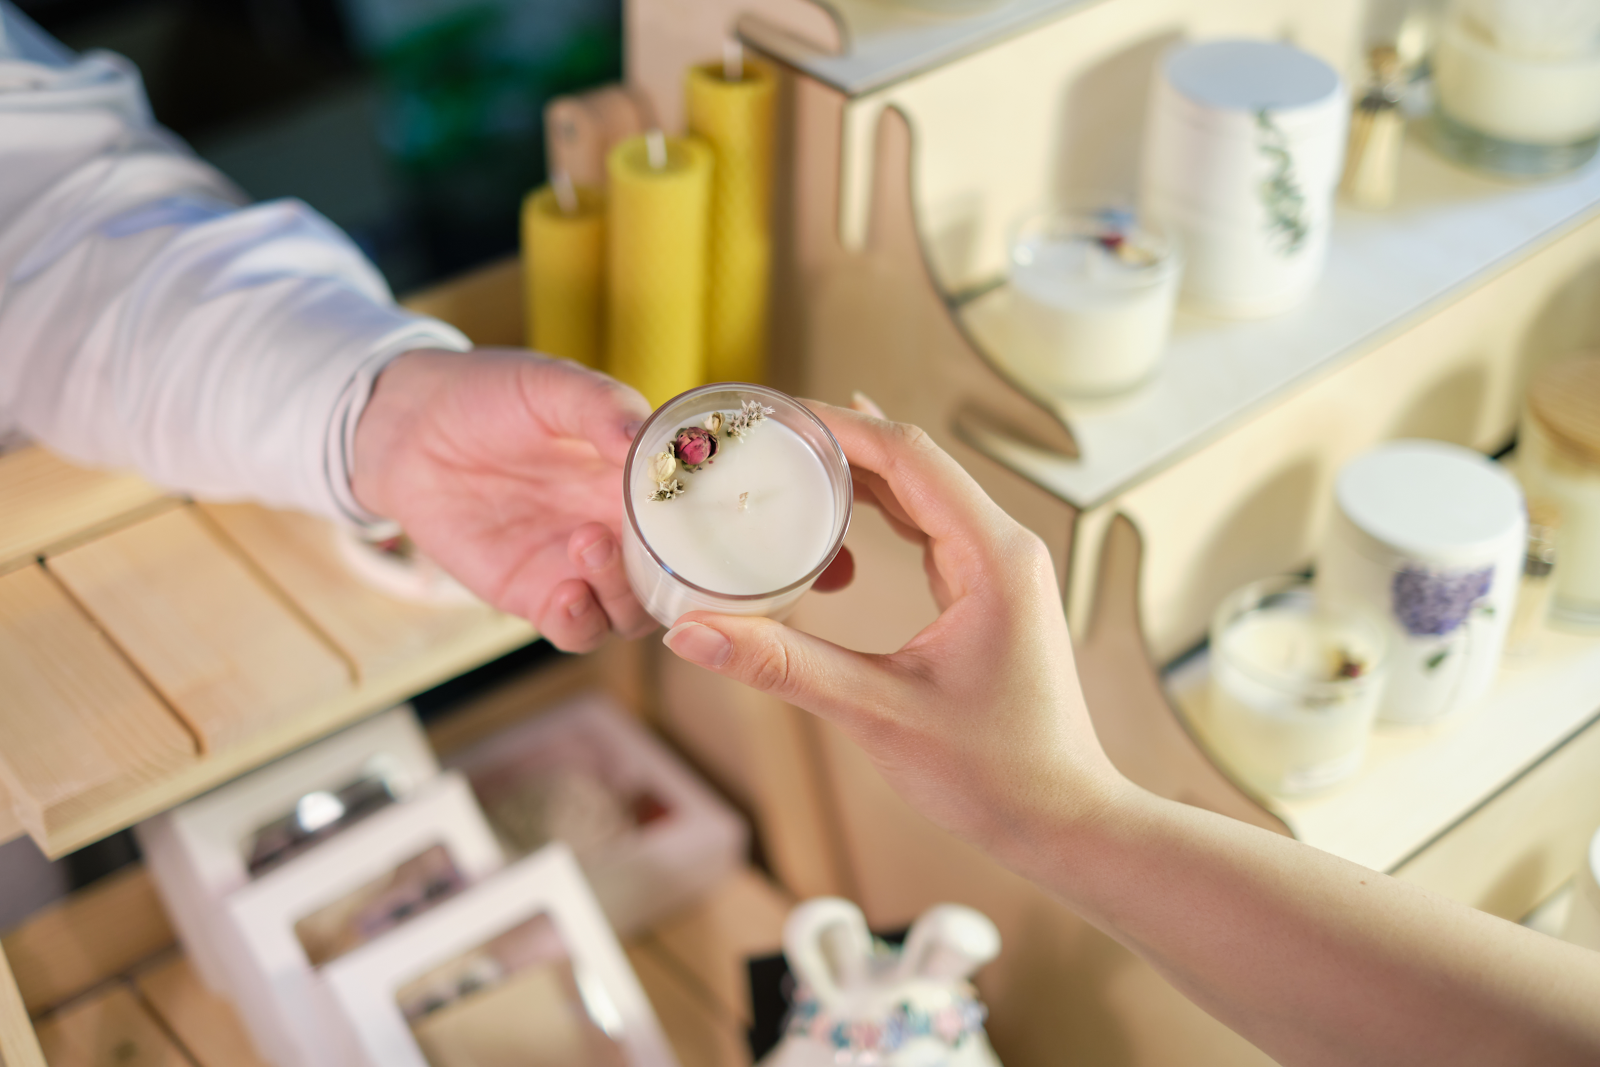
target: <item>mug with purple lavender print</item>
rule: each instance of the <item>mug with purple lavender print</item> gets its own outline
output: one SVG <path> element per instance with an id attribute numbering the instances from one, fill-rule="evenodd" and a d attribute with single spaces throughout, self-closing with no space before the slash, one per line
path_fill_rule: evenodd
<path id="1" fill-rule="evenodd" d="M 1520 489 L 1507 471 L 1474 451 L 1441 442 L 1416 440 L 1385 443 L 1354 458 L 1341 469 L 1335 484 L 1336 508 L 1317 560 L 1316 589 L 1328 602 L 1355 604 L 1385 619 L 1391 634 L 1390 668 L 1379 719 L 1395 723 L 1428 724 L 1469 709 L 1485 696 L 1496 675 L 1517 592 L 1526 535 L 1525 507 Z"/>

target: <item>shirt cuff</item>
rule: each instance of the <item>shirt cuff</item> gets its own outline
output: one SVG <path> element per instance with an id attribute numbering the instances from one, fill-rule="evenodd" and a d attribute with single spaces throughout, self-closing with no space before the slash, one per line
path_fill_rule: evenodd
<path id="1" fill-rule="evenodd" d="M 356 430 L 361 416 L 370 400 L 376 379 L 389 362 L 405 352 L 423 348 L 432 348 L 466 352 L 473 347 L 472 342 L 459 330 L 439 320 L 418 318 L 377 343 L 367 357 L 356 367 L 336 400 L 327 428 L 324 473 L 327 491 L 336 507 L 336 519 L 368 539 L 382 539 L 398 535 L 401 527 L 393 521 L 371 513 L 356 500 L 351 484 Z"/>

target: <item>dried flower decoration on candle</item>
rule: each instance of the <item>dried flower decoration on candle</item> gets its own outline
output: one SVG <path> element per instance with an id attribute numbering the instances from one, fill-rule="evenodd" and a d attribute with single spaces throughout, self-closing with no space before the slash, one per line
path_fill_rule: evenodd
<path id="1" fill-rule="evenodd" d="M 740 411 L 731 415 L 718 411 L 711 412 L 703 419 L 703 426 L 680 427 L 664 450 L 650 458 L 648 472 L 657 487 L 650 495 L 651 501 L 666 501 L 684 493 L 688 487 L 675 476 L 679 462 L 690 472 L 698 472 L 703 465 L 713 462 L 720 445 L 719 434 L 741 439 L 747 436 L 756 425 L 776 410 L 753 400 L 743 401 Z"/>
<path id="2" fill-rule="evenodd" d="M 726 423 L 727 435 L 734 438 L 741 438 L 747 435 L 756 425 L 775 412 L 774 408 L 762 405 L 759 401 L 748 400 L 743 402 L 740 412 L 728 419 Z"/>
<path id="3" fill-rule="evenodd" d="M 668 500 L 683 493 L 686 487 L 675 476 L 678 461 L 670 449 L 656 454 L 649 460 L 649 475 L 658 486 L 649 499 L 656 501 Z"/>
<path id="4" fill-rule="evenodd" d="M 701 427 L 686 427 L 678 429 L 672 447 L 678 461 L 691 471 L 697 471 L 701 465 L 713 461 L 718 448 L 718 438 L 714 431 Z"/>
<path id="5" fill-rule="evenodd" d="M 1107 207 L 1095 213 L 1094 220 L 1099 229 L 1092 237 L 1102 249 L 1114 256 L 1122 263 L 1137 267 L 1148 267 L 1156 264 L 1160 258 L 1159 252 L 1147 244 L 1148 236 L 1138 229 L 1134 213 L 1124 208 Z"/>

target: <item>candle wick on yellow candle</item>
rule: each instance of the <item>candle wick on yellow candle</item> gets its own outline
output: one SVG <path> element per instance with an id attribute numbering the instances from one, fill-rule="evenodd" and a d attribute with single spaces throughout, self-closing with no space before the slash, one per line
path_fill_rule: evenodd
<path id="1" fill-rule="evenodd" d="M 743 50 L 740 42 L 733 39 L 724 41 L 723 54 L 723 76 L 725 81 L 736 82 L 743 80 Z"/>
<path id="2" fill-rule="evenodd" d="M 664 134 L 658 128 L 648 131 L 645 136 L 648 162 L 651 168 L 659 171 L 667 166 L 667 154 Z"/>
<path id="3" fill-rule="evenodd" d="M 578 214 L 579 210 L 579 203 L 575 188 L 569 174 L 563 170 L 558 170 L 551 175 L 551 186 L 559 209 L 564 215 L 571 216 Z"/>
<path id="4" fill-rule="evenodd" d="M 739 510 L 744 512 L 747 508 L 748 498 L 750 494 L 747 490 L 739 495 Z"/>

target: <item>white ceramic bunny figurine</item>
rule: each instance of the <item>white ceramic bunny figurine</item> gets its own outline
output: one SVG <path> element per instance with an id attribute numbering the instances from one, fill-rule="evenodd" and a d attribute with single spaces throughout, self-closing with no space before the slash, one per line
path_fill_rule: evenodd
<path id="1" fill-rule="evenodd" d="M 991 920 L 973 909 L 951 903 L 934 906 L 917 919 L 900 951 L 871 938 L 859 907 L 841 898 L 817 898 L 800 905 L 787 917 L 783 950 L 798 984 L 782 1042 L 762 1061 L 762 1067 L 1001 1067 L 983 1031 L 984 1009 L 967 977 L 999 953 L 999 934 Z"/>

